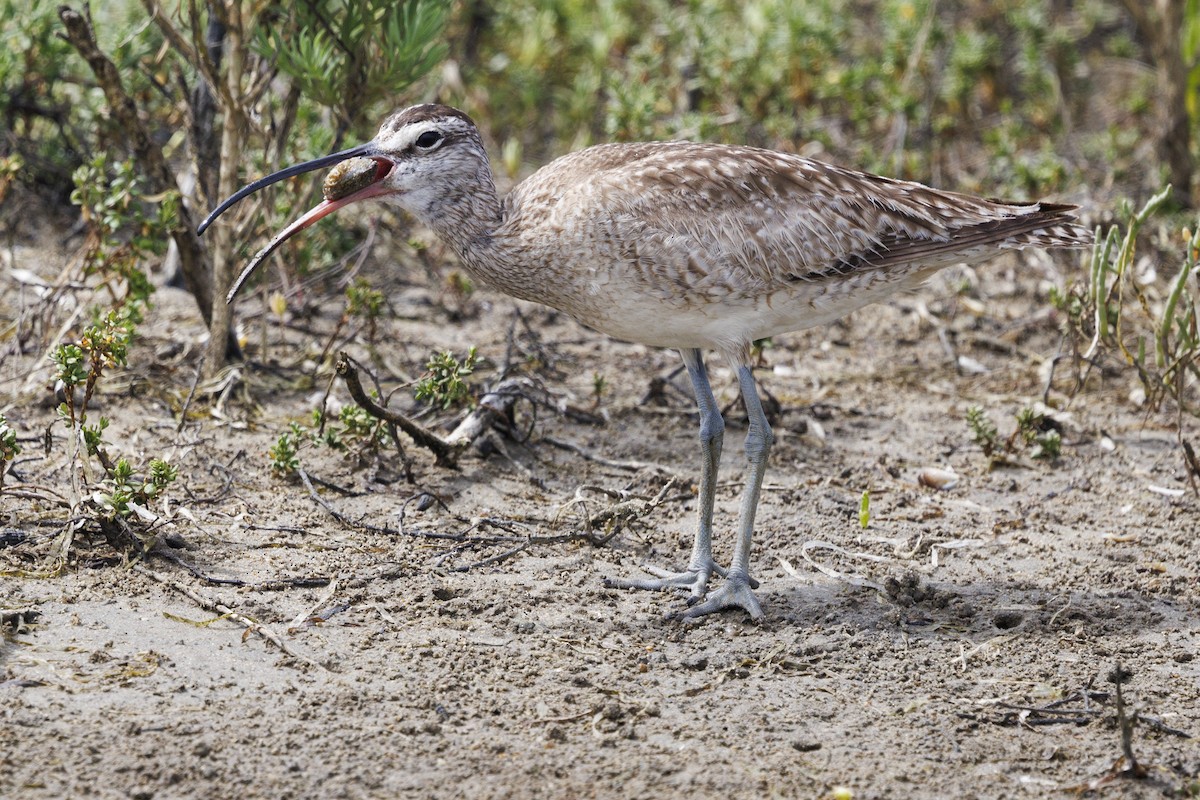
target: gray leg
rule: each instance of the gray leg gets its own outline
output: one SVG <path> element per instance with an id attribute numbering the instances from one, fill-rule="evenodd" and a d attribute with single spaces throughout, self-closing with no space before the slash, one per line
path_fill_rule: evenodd
<path id="1" fill-rule="evenodd" d="M 748 462 L 748 474 L 739 516 L 739 528 L 733 558 L 724 585 L 701 604 L 695 605 L 682 614 L 682 618 L 693 618 L 731 607 L 743 608 L 755 621 L 764 615 L 751 589 L 756 585 L 749 576 L 749 561 L 754 522 L 768 455 L 774 438 L 762 408 L 752 373 L 748 366 L 738 365 L 737 371 L 740 388 L 749 419 L 749 428 L 745 442 L 745 449 Z"/>
<path id="2" fill-rule="evenodd" d="M 656 589 L 677 588 L 688 589 L 693 601 L 704 597 L 711 574 L 725 575 L 724 571 L 713 562 L 711 549 L 713 512 L 716 480 L 722 448 L 724 423 L 711 389 L 700 351 L 692 349 L 680 351 L 692 382 L 700 417 L 700 437 L 702 465 L 698 515 L 699 519 L 692 553 L 686 572 L 676 573 L 651 567 L 647 570 L 661 577 L 657 579 L 630 580 L 626 579 L 605 579 L 605 585 L 620 588 Z"/>

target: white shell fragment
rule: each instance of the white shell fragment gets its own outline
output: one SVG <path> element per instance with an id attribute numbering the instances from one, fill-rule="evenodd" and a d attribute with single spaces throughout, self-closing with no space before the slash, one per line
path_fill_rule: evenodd
<path id="1" fill-rule="evenodd" d="M 973 375 L 985 374 L 990 371 L 986 366 L 979 361 L 966 355 L 959 355 L 957 361 L 959 367 L 964 374 Z"/>
<path id="2" fill-rule="evenodd" d="M 925 467 L 918 474 L 918 481 L 921 485 L 940 490 L 951 490 L 959 483 L 959 476 L 950 470 L 934 467 Z"/>

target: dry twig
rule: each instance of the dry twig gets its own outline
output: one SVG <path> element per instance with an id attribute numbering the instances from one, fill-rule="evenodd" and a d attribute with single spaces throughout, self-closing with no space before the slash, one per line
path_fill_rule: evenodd
<path id="1" fill-rule="evenodd" d="M 350 528 L 376 533 L 389 534 L 395 532 L 390 529 L 352 520 L 336 509 L 317 492 L 312 479 L 304 469 L 298 468 L 297 473 L 312 499 L 316 503 L 338 522 Z"/>
<path id="2" fill-rule="evenodd" d="M 452 444 L 435 433 L 418 424 L 407 416 L 380 405 L 369 397 L 362 385 L 354 360 L 342 351 L 335 363 L 335 372 L 344 379 L 352 398 L 372 416 L 395 425 L 407 434 L 416 444 L 429 450 L 435 455 L 435 466 L 455 468 L 459 456 L 469 441 Z"/>
<path id="3" fill-rule="evenodd" d="M 130 568 L 135 572 L 176 591 L 191 600 L 204 610 L 226 616 L 240 624 L 250 633 L 254 633 L 277 647 L 286 654 L 313 667 L 326 671 L 332 671 L 329 667 L 295 650 L 273 630 L 235 611 L 222 603 L 204 596 L 192 589 L 146 568 L 138 563 Z"/>
<path id="4" fill-rule="evenodd" d="M 236 578 L 223 578 L 210 575 L 163 546 L 158 546 L 150 551 L 151 554 L 164 559 L 186 570 L 199 580 L 214 585 L 222 585 L 252 589 L 258 591 L 273 591 L 286 589 L 325 586 L 331 583 L 331 578 L 321 576 L 286 578 L 252 583 Z"/>

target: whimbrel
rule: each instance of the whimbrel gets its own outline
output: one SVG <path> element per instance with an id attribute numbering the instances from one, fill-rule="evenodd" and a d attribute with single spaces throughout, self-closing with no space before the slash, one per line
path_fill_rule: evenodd
<path id="1" fill-rule="evenodd" d="M 679 616 L 696 617 L 730 607 L 743 608 L 754 620 L 763 616 L 750 573 L 751 539 L 767 457 L 774 438 L 760 403 L 750 365 L 750 348 L 756 340 L 823 324 L 921 282 L 946 265 L 985 261 L 1001 249 L 1079 247 L 1089 244 L 1090 232 L 1074 223 L 1073 206 L 1040 202 L 1014 203 L 983 199 L 846 169 L 799 156 L 748 147 L 682 142 L 601 144 L 564 156 L 543 167 L 500 199 L 478 128 L 464 112 L 427 103 L 391 115 L 369 143 L 287 168 L 246 186 L 219 206 L 200 227 L 201 233 L 225 209 L 250 193 L 291 176 L 354 159 L 370 159 L 343 167 L 326 182 L 326 200 L 292 223 L 255 257 L 228 292 L 230 302 L 251 272 L 285 239 L 339 208 L 373 197 L 404 208 L 454 249 L 469 274 L 511 295 L 557 308 L 586 325 L 620 339 L 679 350 L 693 385 L 700 416 L 701 478 L 697 526 L 691 558 L 682 573 L 649 568 L 655 579 L 606 581 L 612 587 L 687 590 L 690 606 Z M 718 352 L 735 371 L 750 423 L 744 445 L 748 466 L 732 561 L 726 571 L 712 557 L 712 513 L 724 426 L 701 356 L 705 350 Z M 716 592 L 707 592 L 713 573 L 725 579 Z"/>

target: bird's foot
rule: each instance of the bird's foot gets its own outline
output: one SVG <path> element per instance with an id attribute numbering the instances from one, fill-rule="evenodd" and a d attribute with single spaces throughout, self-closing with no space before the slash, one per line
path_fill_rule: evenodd
<path id="1" fill-rule="evenodd" d="M 702 616 L 729 608 L 740 608 L 746 611 L 752 620 L 758 621 L 764 616 L 759 603 L 752 590 L 758 586 L 758 582 L 751 578 L 745 572 L 735 572 L 728 575 L 723 586 L 700 603 L 689 602 L 690 608 L 672 616 L 682 620 L 692 620 Z"/>
<path id="2" fill-rule="evenodd" d="M 652 590 L 680 589 L 689 591 L 689 603 L 696 603 L 705 596 L 710 578 L 714 573 L 722 578 L 727 578 L 728 571 L 710 560 L 707 565 L 693 566 L 682 572 L 676 572 L 652 566 L 644 566 L 643 569 L 659 577 L 652 579 L 603 578 L 604 585 L 609 588 Z M 757 589 L 760 583 L 755 579 L 747 577 L 750 589 Z"/>
<path id="3" fill-rule="evenodd" d="M 706 563 L 689 565 L 688 569 L 680 573 L 651 566 L 643 569 L 659 577 L 652 579 L 638 579 L 604 578 L 604 586 L 611 588 L 618 588 L 650 590 L 685 589 L 694 600 L 704 597 L 710 579 L 713 573 L 724 576 L 727 572 L 710 560 Z"/>

